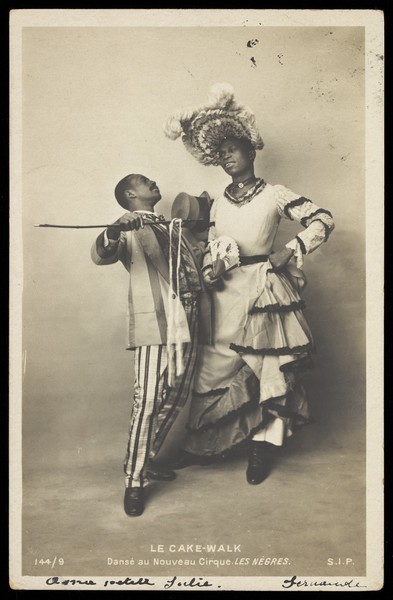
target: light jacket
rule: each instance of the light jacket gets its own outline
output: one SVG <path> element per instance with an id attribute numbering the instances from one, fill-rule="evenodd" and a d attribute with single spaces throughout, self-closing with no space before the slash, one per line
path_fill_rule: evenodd
<path id="1" fill-rule="evenodd" d="M 100 234 L 93 245 L 91 255 L 93 262 L 98 265 L 104 265 L 113 264 L 120 260 L 129 273 L 129 286 L 127 320 L 127 348 L 131 349 L 141 346 L 167 344 L 167 331 L 169 275 L 169 267 L 152 228 L 146 226 L 136 231 L 122 232 L 118 242 L 105 247 L 105 231 Z M 199 324 L 198 343 L 207 344 L 211 343 L 211 320 L 210 299 L 203 285 L 201 276 L 202 289 L 199 295 Z M 180 340 L 185 342 L 189 341 L 189 332 L 185 315 L 182 321 L 184 325 L 179 332 Z M 190 242 L 183 236 L 184 244 L 193 257 L 196 269 L 200 272 L 197 258 Z"/>

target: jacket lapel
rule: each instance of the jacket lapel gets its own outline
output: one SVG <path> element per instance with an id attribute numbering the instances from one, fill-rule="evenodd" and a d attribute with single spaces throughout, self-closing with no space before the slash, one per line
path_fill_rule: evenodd
<path id="1" fill-rule="evenodd" d="M 135 231 L 135 234 L 146 255 L 147 255 L 155 267 L 165 280 L 169 283 L 169 267 L 167 261 L 164 256 L 152 228 L 148 227 L 148 226 Z"/>

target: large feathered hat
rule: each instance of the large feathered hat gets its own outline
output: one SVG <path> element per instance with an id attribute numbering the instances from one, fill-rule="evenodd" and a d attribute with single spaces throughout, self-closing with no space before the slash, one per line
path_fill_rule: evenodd
<path id="1" fill-rule="evenodd" d="M 231 85 L 226 83 L 217 83 L 211 87 L 208 102 L 201 106 L 177 111 L 170 116 L 164 125 L 164 131 L 166 136 L 174 140 L 181 136 L 184 144 L 188 151 L 201 163 L 207 165 L 218 165 L 218 147 L 226 137 L 247 138 L 255 149 L 262 149 L 264 144 L 256 125 L 255 115 L 248 107 L 238 104 L 234 98 L 234 91 Z"/>

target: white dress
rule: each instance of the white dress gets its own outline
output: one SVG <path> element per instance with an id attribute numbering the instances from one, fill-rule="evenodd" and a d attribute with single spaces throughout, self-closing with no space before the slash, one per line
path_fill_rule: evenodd
<path id="1" fill-rule="evenodd" d="M 294 425 L 309 420 L 308 408 L 300 378 L 311 363 L 310 354 L 313 350 L 313 339 L 303 313 L 304 304 L 299 294 L 304 284 L 304 277 L 301 270 L 303 255 L 312 252 L 326 239 L 334 227 L 331 213 L 282 186 L 272 186 L 260 180 L 240 204 L 226 192 L 213 202 L 210 219 L 216 224 L 209 231 L 209 240 L 224 235 L 233 238 L 237 243 L 241 257 L 259 256 L 262 261 L 237 267 L 225 274 L 223 289 L 212 292 L 214 323 L 214 345 L 203 347 L 200 353 L 189 420 L 186 450 L 195 454 L 211 455 L 224 452 L 260 431 L 265 431 L 278 416 L 281 424 L 281 444 L 286 435 L 291 435 Z M 261 258 L 270 254 L 282 216 L 299 221 L 305 229 L 286 245 L 293 249 L 297 266 L 292 262 L 281 272 L 272 272 L 271 261 Z M 207 251 L 203 271 L 211 269 L 211 257 Z"/>

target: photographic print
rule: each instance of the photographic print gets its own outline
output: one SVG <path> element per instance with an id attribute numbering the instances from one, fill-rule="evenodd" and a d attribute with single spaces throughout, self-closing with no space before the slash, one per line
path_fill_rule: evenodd
<path id="1" fill-rule="evenodd" d="M 17 589 L 378 591 L 383 585 L 382 295 L 383 291 L 383 13 L 376 10 L 32 10 L 11 11 L 11 156 L 10 587 Z"/>

